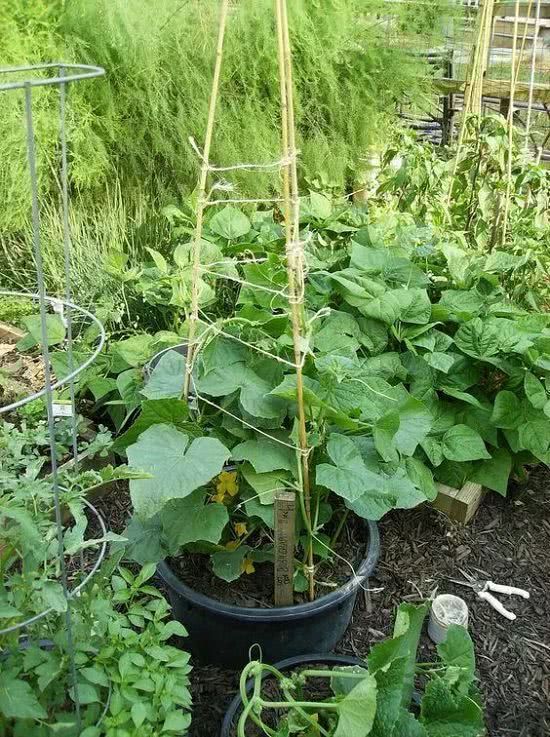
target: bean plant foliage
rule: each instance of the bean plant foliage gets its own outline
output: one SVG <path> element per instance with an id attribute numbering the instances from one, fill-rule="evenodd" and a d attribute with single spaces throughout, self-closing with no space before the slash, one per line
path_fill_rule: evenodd
<path id="1" fill-rule="evenodd" d="M 399 607 L 394 627 L 393 637 L 374 646 L 364 665 L 328 668 L 321 666 L 295 672 L 289 675 L 261 662 L 250 662 L 241 674 L 241 695 L 244 707 L 236 727 L 238 737 L 249 734 L 247 725 L 254 723 L 275 737 L 312 737 L 321 734 L 331 737 L 387 737 L 395 735 L 422 737 L 441 737 L 446 734 L 455 737 L 481 737 L 486 734 L 481 703 L 475 682 L 475 661 L 473 644 L 466 630 L 456 624 L 450 627 L 445 642 L 437 646 L 437 662 L 417 664 L 417 649 L 427 606 L 403 605 Z M 313 678 L 325 680 L 329 685 L 330 696 L 321 701 L 311 699 L 307 689 Z M 263 678 L 268 678 L 267 683 L 277 682 L 277 692 L 284 694 L 275 704 L 264 691 Z M 422 676 L 424 686 L 418 705 L 413 702 L 416 675 Z M 276 708 L 276 726 L 273 731 L 265 724 L 270 722 Z M 255 689 L 247 695 L 246 685 L 249 678 L 253 679 Z"/>
<path id="2" fill-rule="evenodd" d="M 303 333 L 305 400 L 308 423 L 315 547 L 319 559 L 331 558 L 335 521 L 350 513 L 376 521 L 393 508 L 410 508 L 436 497 L 436 481 L 460 488 L 469 479 L 505 495 L 511 474 L 520 475 L 525 464 L 550 461 L 550 315 L 514 304 L 505 283 L 509 253 L 496 248 L 485 255 L 444 241 L 432 227 L 416 225 L 409 216 L 398 213 L 378 219 L 354 207 L 341 205 L 315 192 L 302 201 L 302 234 L 307 243 L 307 276 Z M 194 401 L 190 409 L 181 401 L 185 357 L 170 351 L 159 362 L 141 393 L 141 415 L 117 442 L 119 450 L 127 453 L 130 466 L 151 476 L 130 482 L 135 514 L 128 529 L 131 554 L 143 563 L 190 549 L 210 554 L 215 573 L 232 581 L 258 561 L 272 559 L 273 493 L 278 488 L 300 488 L 299 466 L 294 448 L 297 444 L 295 371 L 287 364 L 293 357 L 288 302 L 283 292 L 286 281 L 283 240 L 273 212 L 249 217 L 229 205 L 210 220 L 204 235 L 224 253 L 224 267 L 237 269 L 243 284 L 233 286 L 231 310 L 204 309 L 200 350 L 193 374 Z M 303 585 L 303 569 L 297 562 L 296 587 Z M 298 519 L 299 540 L 305 529 L 305 519 Z"/>

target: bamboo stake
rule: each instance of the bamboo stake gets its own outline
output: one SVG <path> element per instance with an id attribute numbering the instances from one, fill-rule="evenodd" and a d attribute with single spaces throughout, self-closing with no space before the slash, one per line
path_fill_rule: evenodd
<path id="1" fill-rule="evenodd" d="M 494 0 L 486 0 L 481 6 L 476 41 L 473 48 L 469 69 L 466 75 L 466 79 L 463 103 L 462 119 L 460 127 L 456 153 L 453 165 L 446 201 L 448 219 L 450 220 L 450 214 L 449 209 L 451 204 L 454 181 L 457 173 L 460 160 L 460 156 L 464 143 L 468 116 L 479 108 L 480 111 L 483 92 L 483 79 L 487 66 L 487 44 L 491 34 L 492 26 L 492 16 Z M 474 100 L 479 100 L 479 103 L 474 104 Z"/>
<path id="2" fill-rule="evenodd" d="M 193 242 L 192 253 L 193 262 L 191 311 L 189 321 L 188 340 L 183 395 L 186 401 L 188 400 L 195 349 L 196 326 L 198 319 L 201 249 L 207 181 L 208 181 L 210 151 L 212 142 L 223 58 L 224 43 L 229 5 L 229 0 L 221 0 L 219 19 L 219 26 L 216 55 L 204 147 L 198 191 L 197 218 Z"/>
<path id="3" fill-rule="evenodd" d="M 527 153 L 529 146 L 529 137 L 531 121 L 534 90 L 534 86 L 536 63 L 537 44 L 540 31 L 540 18 L 541 0 L 536 0 L 535 28 L 534 30 L 533 45 L 531 59 L 529 86 L 529 93 L 527 109 L 527 114 L 525 130 L 526 134 L 525 141 L 525 150 Z"/>
<path id="4" fill-rule="evenodd" d="M 501 245 L 505 246 L 509 214 L 512 182 L 513 140 L 513 122 L 515 98 L 515 91 L 519 75 L 520 68 L 526 42 L 528 27 L 527 21 L 524 24 L 524 28 L 521 47 L 518 61 L 517 56 L 517 47 L 520 0 L 515 0 L 515 8 L 514 31 L 512 49 L 512 57 L 509 106 L 507 119 L 508 127 L 508 147 L 507 178 L 501 236 Z M 530 0 L 528 5 L 527 16 L 530 17 L 532 0 Z"/>
<path id="5" fill-rule="evenodd" d="M 281 100 L 282 134 L 283 155 L 287 157 L 289 162 L 283 169 L 283 187 L 286 234 L 286 253 L 295 362 L 298 415 L 299 444 L 301 452 L 301 492 L 305 519 L 309 534 L 307 571 L 309 584 L 309 599 L 314 600 L 314 574 L 311 506 L 307 430 L 304 403 L 301 338 L 304 319 L 303 308 L 304 266 L 303 249 L 299 241 L 299 203 L 292 73 L 292 63 L 286 0 L 276 0 Z"/>

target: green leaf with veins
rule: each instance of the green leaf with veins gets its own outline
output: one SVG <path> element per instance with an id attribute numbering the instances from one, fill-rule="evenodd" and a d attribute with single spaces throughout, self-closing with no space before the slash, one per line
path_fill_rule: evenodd
<path id="1" fill-rule="evenodd" d="M 482 709 L 473 699 L 466 695 L 455 694 L 450 686 L 442 679 L 434 676 L 432 680 L 427 684 L 421 706 L 421 715 L 420 720 L 426 729 L 429 737 L 481 737 L 486 733 Z"/>
<path id="2" fill-rule="evenodd" d="M 200 433 L 198 427 L 189 422 L 189 411 L 187 403 L 183 400 L 167 399 L 160 399 L 156 400 L 145 400 L 141 407 L 141 413 L 135 423 L 123 434 L 114 441 L 112 448 L 115 452 L 121 453 L 125 451 L 128 446 L 136 442 L 140 435 L 151 426 L 157 424 L 169 424 L 194 436 L 198 437 Z"/>
<path id="3" fill-rule="evenodd" d="M 186 357 L 174 350 L 170 350 L 163 355 L 153 370 L 150 377 L 141 392 L 148 400 L 173 399 L 178 399 L 182 396 L 186 366 Z"/>
<path id="4" fill-rule="evenodd" d="M 271 529 L 274 529 L 274 508 L 272 503 L 262 502 L 261 499 L 266 497 L 258 497 L 255 491 L 245 489 L 245 490 L 241 492 L 241 497 L 245 499 L 244 506 L 247 517 L 252 518 L 257 517 L 266 525 Z"/>
<path id="5" fill-rule="evenodd" d="M 316 483 L 329 489 L 343 498 L 348 506 L 360 516 L 369 519 L 378 520 L 392 508 L 412 508 L 427 498 L 417 489 L 406 475 L 404 469 L 399 469 L 395 476 L 385 476 L 368 469 L 362 456 L 359 447 L 353 439 L 342 435 L 332 434 L 327 444 L 327 452 L 334 465 L 323 463 L 316 466 Z"/>
<path id="6" fill-rule="evenodd" d="M 36 345 L 42 345 L 42 340 L 41 319 L 40 315 L 30 315 L 22 318 L 22 322 L 29 334 L 22 339 L 21 344 L 24 340 L 24 348 L 20 347 L 19 350 L 32 348 Z M 66 331 L 65 326 L 60 316 L 56 314 L 54 315 L 46 315 L 45 319 L 46 325 L 46 333 L 48 346 L 58 345 L 64 341 Z"/>
<path id="7" fill-rule="evenodd" d="M 328 401 L 321 397 L 321 387 L 320 383 L 314 379 L 304 376 L 303 396 L 305 405 L 310 409 L 316 409 L 323 415 L 334 422 L 339 428 L 353 430 L 357 429 L 358 425 L 357 421 L 350 418 L 346 412 L 331 405 L 329 396 Z M 277 397 L 294 402 L 296 402 L 297 393 L 296 384 L 296 378 L 295 374 L 287 374 L 279 385 L 272 389 L 271 394 Z M 338 403 L 342 400 L 342 396 L 337 396 Z M 322 392 L 326 396 L 326 390 Z M 357 398 L 357 394 L 353 395 Z"/>
<path id="8" fill-rule="evenodd" d="M 500 340 L 499 333 L 496 327 L 485 322 L 480 318 L 474 318 L 460 327 L 454 337 L 456 345 L 466 354 L 475 358 L 482 360 L 490 358 L 498 354 L 500 350 Z"/>
<path id="9" fill-rule="evenodd" d="M 240 210 L 231 206 L 226 206 L 212 217 L 208 224 L 210 230 L 228 240 L 236 240 L 246 235 L 251 229 L 251 223 L 244 213 Z"/>
<path id="10" fill-rule="evenodd" d="M 462 321 L 469 320 L 479 314 L 483 306 L 483 300 L 477 292 L 473 290 L 468 291 L 458 290 L 447 290 L 442 293 L 441 298 L 437 306 L 444 308 L 444 312 L 449 316 Z"/>
<path id="11" fill-rule="evenodd" d="M 450 354 L 437 351 L 424 355 L 425 359 L 431 367 L 446 374 L 451 370 L 457 358 L 457 354 Z"/>
<path id="12" fill-rule="evenodd" d="M 431 316 L 431 304 L 426 291 L 419 289 L 397 289 L 395 290 L 385 291 L 383 295 L 371 301 L 361 308 L 361 312 L 368 317 L 379 320 L 388 325 L 392 325 L 399 320 L 406 323 L 427 324 Z"/>
<path id="13" fill-rule="evenodd" d="M 371 675 L 367 673 L 337 704 L 338 723 L 333 737 L 366 737 L 370 734 L 376 713 L 377 693 L 376 679 Z"/>
<path id="14" fill-rule="evenodd" d="M 127 539 L 125 546 L 124 544 L 125 555 L 128 559 L 133 560 L 141 565 L 145 565 L 151 563 L 158 563 L 166 557 L 167 551 L 162 538 L 162 526 L 160 520 L 160 516 L 158 514 L 146 520 L 142 520 L 135 515 L 130 520 L 124 534 Z"/>
<path id="15" fill-rule="evenodd" d="M 406 401 L 399 406 L 398 411 L 400 423 L 395 436 L 395 443 L 398 450 L 403 454 L 408 456 L 412 456 L 420 442 L 427 436 L 431 429 L 432 425 L 432 418 L 431 413 L 424 403 L 413 397 L 409 397 Z"/>
<path id="16" fill-rule="evenodd" d="M 272 383 L 255 372 L 250 366 L 243 362 L 239 362 L 211 370 L 195 382 L 199 393 L 215 397 L 226 396 L 238 391 L 240 396 L 240 402 L 244 410 L 253 417 L 282 420 L 285 412 L 284 403 L 278 398 L 270 394 L 273 387 Z"/>
<path id="17" fill-rule="evenodd" d="M 126 449 L 130 467 L 151 474 L 152 478 L 130 481 L 130 493 L 136 514 L 143 518 L 151 517 L 162 509 L 167 502 L 173 499 L 186 497 L 199 487 L 206 484 L 219 474 L 230 455 L 230 451 L 216 439 L 203 437 L 193 440 L 189 445 L 189 437 L 170 425 L 160 424 L 151 427 L 139 436 L 138 442 Z"/>
<path id="18" fill-rule="evenodd" d="M 545 388 L 541 381 L 536 376 L 530 372 L 526 372 L 524 379 L 524 387 L 525 393 L 530 403 L 537 409 L 543 409 L 548 401 L 548 396 Z"/>
<path id="19" fill-rule="evenodd" d="M 376 737 L 385 737 L 399 720 L 403 709 L 409 710 L 415 681 L 415 673 L 418 645 L 424 621 L 429 607 L 427 603 L 419 606 L 408 604 L 400 604 L 394 626 L 393 637 L 376 645 L 372 648 L 368 658 L 369 672 L 375 676 L 378 684 L 378 709 L 372 735 Z"/>
<path id="20" fill-rule="evenodd" d="M 474 430 L 466 425 L 458 424 L 447 431 L 443 437 L 442 442 L 442 449 L 444 457 L 452 461 L 463 462 L 491 458 L 480 435 Z"/>
<path id="21" fill-rule="evenodd" d="M 425 496 L 428 501 L 433 501 L 437 496 L 437 489 L 431 472 L 427 466 L 421 461 L 416 458 L 405 458 L 405 465 L 408 476 L 416 488 L 420 490 Z"/>
<path id="22" fill-rule="evenodd" d="M 29 684 L 21 679 L 18 679 L 14 673 L 4 672 L 0 674 L 0 712 L 6 719 L 31 719 L 36 720 L 47 719 L 47 713 L 38 701 Z"/>
<path id="23" fill-rule="evenodd" d="M 475 677 L 475 658 L 473 642 L 470 636 L 465 628 L 457 625 L 450 625 L 448 629 L 447 636 L 444 642 L 437 645 L 437 651 L 439 656 L 445 665 L 455 669 L 459 669 L 457 674 L 457 682 L 463 694 L 467 694 L 471 685 L 474 681 Z"/>
<path id="24" fill-rule="evenodd" d="M 242 572 L 242 565 L 244 560 L 251 551 L 250 547 L 246 545 L 240 545 L 237 549 L 217 552 L 211 555 L 212 567 L 214 572 L 218 577 L 227 582 L 231 582 L 237 580 L 240 576 Z"/>
<path id="25" fill-rule="evenodd" d="M 180 548 L 192 542 L 202 542 L 219 543 L 224 529 L 229 521 L 229 515 L 225 505 L 218 503 L 205 504 L 206 496 L 204 489 L 199 488 L 184 499 L 169 501 L 160 512 L 160 517 L 166 541 L 171 555 L 177 554 Z"/>
<path id="26" fill-rule="evenodd" d="M 117 354 L 129 365 L 133 367 L 138 367 L 144 364 L 151 356 L 153 351 L 154 337 L 146 334 L 140 334 L 112 344 L 112 351 Z"/>
<path id="27" fill-rule="evenodd" d="M 519 428 L 519 440 L 521 447 L 530 452 L 546 464 L 548 461 L 547 455 L 550 450 L 550 422 L 546 419 L 536 420 L 527 422 Z"/>
<path id="28" fill-rule="evenodd" d="M 232 459 L 236 461 L 248 461 L 259 474 L 283 469 L 290 471 L 295 471 L 296 467 L 296 451 L 289 447 L 278 442 L 270 440 L 264 436 L 260 436 L 253 439 L 247 440 L 234 447 L 231 454 Z M 290 443 L 288 437 L 285 442 Z"/>
<path id="29" fill-rule="evenodd" d="M 474 469 L 471 480 L 497 492 L 503 496 L 506 496 L 508 487 L 509 479 L 512 468 L 512 458 L 509 452 L 504 448 L 497 448 L 492 453 L 492 458 L 480 462 Z"/>
<path id="30" fill-rule="evenodd" d="M 245 480 L 255 492 L 259 502 L 264 505 L 268 505 L 273 504 L 275 492 L 289 487 L 291 480 L 291 474 L 283 470 L 279 470 L 261 473 L 257 473 L 250 464 L 244 464 L 241 471 Z"/>
<path id="31" fill-rule="evenodd" d="M 495 399 L 493 410 L 491 417 L 491 423 L 498 428 L 507 429 L 517 429 L 523 420 L 523 409 L 519 398 L 512 391 L 503 390 L 498 393 Z"/>
<path id="32" fill-rule="evenodd" d="M 373 435 L 376 449 L 385 461 L 394 461 L 398 459 L 398 455 L 394 440 L 397 432 L 400 426 L 400 419 L 398 411 L 393 411 L 384 415 L 376 421 L 373 430 Z"/>

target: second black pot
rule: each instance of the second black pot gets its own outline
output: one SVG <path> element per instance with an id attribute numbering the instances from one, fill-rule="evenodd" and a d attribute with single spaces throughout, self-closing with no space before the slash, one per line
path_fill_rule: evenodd
<path id="1" fill-rule="evenodd" d="M 365 557 L 356 573 L 356 577 L 340 588 L 314 601 L 288 607 L 260 608 L 247 608 L 226 604 L 196 592 L 179 579 L 164 561 L 158 566 L 157 573 L 167 587 L 174 617 L 185 626 L 189 634 L 186 647 L 198 661 L 230 668 L 240 668 L 248 661 L 250 648 L 259 644 L 264 662 L 275 662 L 312 652 L 331 652 L 343 636 L 350 622 L 359 589 L 373 572 L 380 554 L 380 540 L 377 524 L 368 520 L 366 527 L 368 534 Z"/>
<path id="2" fill-rule="evenodd" d="M 332 667 L 359 666 L 365 667 L 365 662 L 353 656 L 340 655 L 330 654 L 313 654 L 290 658 L 275 664 L 275 668 L 283 673 L 291 672 L 301 667 L 319 665 Z M 232 737 L 232 731 L 237 725 L 238 720 L 242 711 L 243 703 L 240 693 L 238 693 L 231 702 L 226 712 L 219 737 Z M 250 679 L 246 685 L 246 693 L 250 695 L 254 685 L 254 680 Z M 269 673 L 265 672 L 264 679 L 269 677 Z"/>

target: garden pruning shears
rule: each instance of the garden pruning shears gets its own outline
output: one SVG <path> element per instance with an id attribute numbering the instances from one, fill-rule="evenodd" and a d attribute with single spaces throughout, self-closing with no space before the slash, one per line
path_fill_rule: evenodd
<path id="1" fill-rule="evenodd" d="M 484 582 L 479 581 L 473 576 L 461 569 L 459 569 L 466 580 L 462 580 L 448 579 L 459 585 L 470 587 L 476 592 L 479 598 L 486 601 L 499 613 L 510 621 L 516 620 L 516 614 L 506 609 L 499 599 L 496 598 L 491 592 L 507 595 L 515 595 L 526 599 L 530 599 L 530 593 L 523 589 L 505 585 L 498 584 L 488 580 Z"/>

